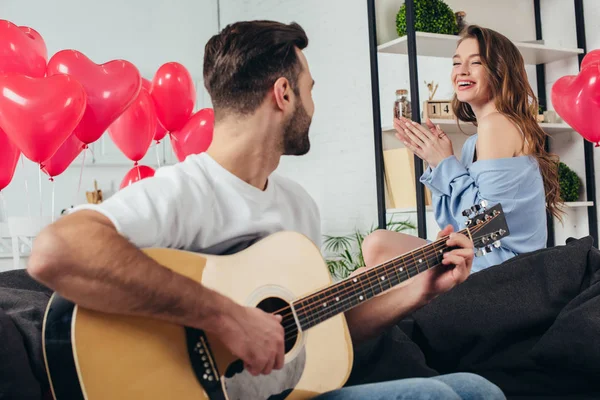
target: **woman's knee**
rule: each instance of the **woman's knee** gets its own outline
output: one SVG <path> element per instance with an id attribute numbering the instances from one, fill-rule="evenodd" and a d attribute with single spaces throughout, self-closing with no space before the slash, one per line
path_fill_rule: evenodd
<path id="1" fill-rule="evenodd" d="M 423 239 L 414 236 L 382 229 L 374 231 L 365 238 L 362 244 L 362 250 L 365 263 L 368 268 L 382 263 L 407 252 L 426 243 Z"/>
<path id="2" fill-rule="evenodd" d="M 368 266 L 370 266 L 378 264 L 378 259 L 380 258 L 380 254 L 385 251 L 386 235 L 388 231 L 380 229 L 374 231 L 366 236 L 362 244 L 362 250 L 365 263 Z"/>

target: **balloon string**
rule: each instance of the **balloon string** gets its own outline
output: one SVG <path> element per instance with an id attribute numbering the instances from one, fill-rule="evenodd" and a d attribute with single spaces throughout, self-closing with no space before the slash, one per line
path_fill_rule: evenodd
<path id="1" fill-rule="evenodd" d="M 52 191 L 51 200 L 51 208 L 52 222 L 54 222 L 55 218 L 55 184 L 53 178 L 50 178 Z"/>
<path id="2" fill-rule="evenodd" d="M 43 203 L 42 198 L 43 200 L 42 191 L 42 180 L 41 175 L 42 173 L 41 168 L 42 167 L 38 168 L 38 183 L 39 189 L 40 213 L 40 217 L 44 216 L 43 215 Z"/>
<path id="3" fill-rule="evenodd" d="M 2 202 L 2 206 L 3 212 L 0 216 L 4 217 L 3 218 L 2 220 L 7 222 L 8 220 L 8 210 L 6 200 L 2 191 L 0 191 L 0 198 Z"/>
<path id="4" fill-rule="evenodd" d="M 27 175 L 25 170 L 24 157 L 22 153 L 21 156 L 21 163 L 24 175 L 26 194 L 27 199 L 28 215 L 31 220 L 32 215 L 31 214 L 31 205 L 30 196 L 28 188 L 28 184 Z"/>
<path id="5" fill-rule="evenodd" d="M 158 144 L 161 142 L 157 141 L 156 143 L 155 150 L 157 162 L 158 168 L 160 168 L 160 160 Z"/>
<path id="6" fill-rule="evenodd" d="M 138 179 L 140 180 L 142 179 L 141 176 L 140 170 L 139 166 L 136 166 L 138 175 Z"/>
<path id="7" fill-rule="evenodd" d="M 82 177 L 85 163 L 85 159 L 87 151 L 86 151 L 88 148 L 86 144 L 85 150 L 83 152 L 82 163 L 80 171 L 79 183 L 78 185 L 76 197 L 75 204 L 77 204 L 77 199 L 80 193 L 82 180 Z"/>

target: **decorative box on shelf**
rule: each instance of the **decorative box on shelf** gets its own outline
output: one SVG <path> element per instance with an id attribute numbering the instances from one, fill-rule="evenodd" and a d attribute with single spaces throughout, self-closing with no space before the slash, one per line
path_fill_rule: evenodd
<path id="1" fill-rule="evenodd" d="M 428 118 L 433 119 L 454 119 L 454 115 L 452 110 L 451 101 L 449 100 L 429 100 L 424 102 L 423 107 L 423 120 Z"/>

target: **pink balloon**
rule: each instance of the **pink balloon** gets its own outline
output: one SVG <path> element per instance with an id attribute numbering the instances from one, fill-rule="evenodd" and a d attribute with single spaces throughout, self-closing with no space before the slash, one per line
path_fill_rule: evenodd
<path id="1" fill-rule="evenodd" d="M 14 175 L 18 160 L 21 153 L 15 144 L 12 143 L 4 131 L 0 130 L 0 191 L 7 187 L 10 183 Z"/>
<path id="2" fill-rule="evenodd" d="M 196 94 L 194 84 L 191 76 L 187 69 L 181 64 L 175 62 L 171 62 L 163 65 L 158 69 L 153 79 L 150 93 L 154 101 L 156 108 L 158 117 L 163 127 L 172 132 L 176 130 L 181 129 L 189 118 L 194 109 Z"/>
<path id="3" fill-rule="evenodd" d="M 72 134 L 65 141 L 54 155 L 49 159 L 43 162 L 40 166 L 42 169 L 51 179 L 56 176 L 62 174 L 81 152 L 84 148 L 85 144 L 78 139 L 76 135 Z"/>
<path id="4" fill-rule="evenodd" d="M 576 76 L 565 76 L 556 81 L 552 88 L 552 103 L 556 112 L 576 131 L 586 139 L 591 142 L 599 146 L 600 138 L 600 63 L 593 65 L 589 65 Z"/>
<path id="5" fill-rule="evenodd" d="M 595 64 L 600 63 L 600 49 L 596 49 L 586 54 L 581 63 L 580 69 L 582 70 L 588 66 L 591 65 Z"/>
<path id="6" fill-rule="evenodd" d="M 48 160 L 71 134 L 80 121 L 85 111 L 86 101 L 85 91 L 80 83 L 72 77 L 63 74 L 44 78 L 33 78 L 22 75 L 0 75 L 0 126 L 12 141 L 28 159 L 38 163 Z"/>
<path id="7" fill-rule="evenodd" d="M 212 142 L 214 126 L 214 112 L 212 108 L 206 108 L 198 111 L 189 119 L 182 129 L 171 133 L 171 141 L 172 147 L 179 161 L 183 161 L 189 154 L 198 154 L 206 151 Z"/>
<path id="8" fill-rule="evenodd" d="M 164 128 L 158 119 L 158 115 L 156 118 L 157 122 L 156 126 L 156 130 L 154 134 L 153 138 L 157 143 L 165 137 L 168 131 Z M 150 93 L 151 89 L 152 82 L 144 78 L 142 78 L 142 87 L 148 91 Z M 156 114 L 156 107 L 153 100 L 152 100 L 152 104 Z"/>
<path id="9" fill-rule="evenodd" d="M 141 87 L 141 77 L 137 68 L 130 62 L 123 60 L 115 60 L 99 65 L 93 62 L 83 54 L 74 50 L 64 50 L 57 53 L 48 61 L 47 75 L 66 74 L 74 77 L 84 86 L 87 97 L 87 106 L 84 116 L 74 132 L 83 143 L 89 144 L 98 140 L 107 129 L 136 99 Z"/>
<path id="10" fill-rule="evenodd" d="M 152 100 L 146 89 L 142 88 L 136 100 L 116 121 L 112 123 L 108 130 L 110 137 L 120 150 L 131 160 L 137 162 L 143 158 L 147 151 L 154 136 L 157 120 Z"/>
<path id="11" fill-rule="evenodd" d="M 120 189 L 130 185 L 140 180 L 154 176 L 155 170 L 149 166 L 141 165 L 137 165 L 130 169 L 126 174 L 120 185 Z"/>
<path id="12" fill-rule="evenodd" d="M 44 41 L 40 34 L 31 28 L 23 26 L 19 27 L 8 21 L 4 20 L 0 20 L 0 74 L 20 74 L 32 77 L 40 78 L 45 76 L 47 59 L 47 49 Z"/>

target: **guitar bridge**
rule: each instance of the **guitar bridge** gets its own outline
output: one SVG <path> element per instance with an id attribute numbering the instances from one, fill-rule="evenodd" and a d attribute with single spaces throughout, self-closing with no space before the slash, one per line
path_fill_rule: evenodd
<path id="1" fill-rule="evenodd" d="M 201 330 L 186 327 L 186 332 L 188 353 L 192 367 L 198 380 L 211 400 L 225 400 L 225 396 L 222 389 L 219 372 L 216 365 L 214 357 L 209 345 L 205 333 Z"/>

